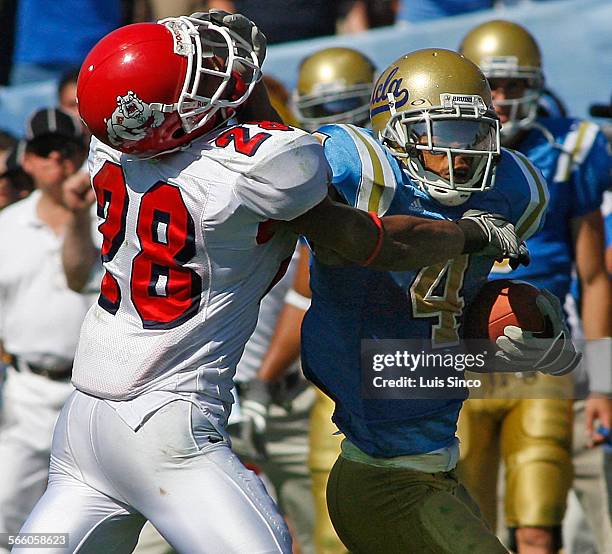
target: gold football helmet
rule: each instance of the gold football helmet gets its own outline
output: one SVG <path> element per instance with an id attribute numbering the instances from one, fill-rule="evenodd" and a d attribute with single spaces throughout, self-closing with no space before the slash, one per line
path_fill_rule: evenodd
<path id="1" fill-rule="evenodd" d="M 303 127 L 311 132 L 322 125 L 340 123 L 351 123 L 365 127 L 369 118 L 369 101 L 376 70 L 374 64 L 365 56 L 354 49 L 335 47 L 321 50 L 305 58 L 300 65 L 297 87 L 294 96 L 297 115 Z"/>
<path id="2" fill-rule="evenodd" d="M 489 85 L 483 73 L 470 61 L 456 52 L 440 49 L 424 49 L 406 55 L 392 63 L 380 76 L 374 86 L 370 107 L 372 127 L 378 139 L 398 158 L 402 160 L 409 174 L 430 196 L 443 204 L 453 206 L 466 202 L 472 193 L 486 190 L 493 186 L 496 162 L 500 153 L 499 121 L 493 107 Z M 446 156 L 448 161 L 448 176 L 430 170 L 425 160 L 426 155 Z M 454 169 L 456 158 L 461 158 L 463 167 L 460 172 Z"/>
<path id="3" fill-rule="evenodd" d="M 501 20 L 494 20 L 482 24 L 471 30 L 464 38 L 459 49 L 464 55 L 479 66 L 488 79 L 520 79 L 526 82 L 525 92 L 518 97 L 495 101 L 496 106 L 509 106 L 508 122 L 502 124 L 502 137 L 511 139 L 520 129 L 531 125 L 536 118 L 539 98 L 544 86 L 540 49 L 533 36 L 523 27 L 513 22 Z"/>

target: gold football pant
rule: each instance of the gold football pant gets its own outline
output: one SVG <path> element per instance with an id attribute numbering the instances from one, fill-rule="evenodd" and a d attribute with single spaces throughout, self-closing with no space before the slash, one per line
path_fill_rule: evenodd
<path id="1" fill-rule="evenodd" d="M 493 398 L 468 400 L 464 404 L 460 414 L 458 428 L 461 455 L 458 470 L 459 477 L 479 506 L 488 524 L 494 529 L 497 515 L 496 504 L 497 480 L 500 454 L 505 466 L 505 509 L 506 523 L 509 528 L 526 527 L 555 527 L 561 524 L 565 510 L 567 494 L 571 484 L 573 474 L 571 456 L 572 426 L 572 400 L 553 398 L 528 399 L 526 389 L 534 385 L 530 380 L 537 380 L 538 386 L 550 379 L 566 379 L 557 377 L 537 376 L 526 380 L 513 376 L 496 376 L 497 380 L 488 395 Z"/>
<path id="2" fill-rule="evenodd" d="M 316 400 L 311 412 L 310 431 L 309 437 L 310 443 L 309 465 L 311 473 L 314 500 L 315 504 L 315 532 L 314 541 L 317 554 L 345 554 L 347 550 L 338 537 L 331 522 L 327 508 L 326 491 L 329 474 L 340 452 L 340 445 L 343 435 L 336 435 L 337 429 L 331 419 L 334 408 L 334 402 L 317 388 L 317 395 Z"/>
<path id="3" fill-rule="evenodd" d="M 480 517 L 476 506 L 458 482 L 453 472 L 428 473 L 407 468 L 381 467 L 353 461 L 340 456 L 333 467 L 328 484 L 328 501 L 330 516 L 339 535 L 352 554 L 507 554 L 506 550 Z"/>

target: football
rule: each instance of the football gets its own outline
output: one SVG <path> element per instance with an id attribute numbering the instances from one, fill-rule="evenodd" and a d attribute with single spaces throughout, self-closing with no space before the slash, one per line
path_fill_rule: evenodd
<path id="1" fill-rule="evenodd" d="M 503 279 L 488 282 L 484 285 L 477 296 L 471 303 L 466 312 L 464 328 L 464 338 L 469 339 L 482 339 L 487 338 L 492 341 L 503 335 L 504 328 L 509 325 L 517 326 L 525 330 L 544 334 L 547 330 L 546 321 L 536 304 L 536 299 L 540 292 L 538 288 L 526 282 L 515 280 Z"/>

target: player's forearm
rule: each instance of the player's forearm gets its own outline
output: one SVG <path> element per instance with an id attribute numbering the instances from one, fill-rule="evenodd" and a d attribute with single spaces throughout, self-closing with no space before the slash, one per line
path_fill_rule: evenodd
<path id="1" fill-rule="evenodd" d="M 464 253 L 467 244 L 466 237 L 460 226 L 453 222 L 442 220 L 433 220 L 406 215 L 388 216 L 382 218 L 383 233 L 381 238 L 380 231 L 371 216 L 367 213 L 333 201 L 328 198 L 302 216 L 286 224 L 293 230 L 307 237 L 316 246 L 321 246 L 336 252 L 345 259 L 356 264 L 362 264 L 368 260 L 376 250 L 378 241 L 382 238 L 379 252 L 369 265 L 372 269 L 398 271 L 415 269 L 450 259 Z M 471 252 L 484 247 L 486 243 L 480 241 L 476 247 L 470 240 Z"/>
<path id="2" fill-rule="evenodd" d="M 584 334 L 586 339 L 596 339 L 612 336 L 612 284 L 609 277 L 605 271 L 601 271 L 586 283 L 583 280 L 582 287 L 582 310 Z"/>
<path id="3" fill-rule="evenodd" d="M 595 339 L 612 336 L 612 286 L 606 269 L 604 257 L 604 229 L 602 216 L 598 209 L 572 222 L 576 267 L 581 286 L 582 298 L 582 311 L 584 332 L 587 339 Z"/>
<path id="4" fill-rule="evenodd" d="M 298 360 L 300 356 L 300 348 L 301 326 L 305 312 L 294 306 L 285 304 L 278 318 L 274 334 L 267 352 L 258 373 L 258 378 L 265 381 L 275 381 L 280 379 L 284 375 L 288 368 Z"/>
<path id="5" fill-rule="evenodd" d="M 91 219 L 89 209 L 74 211 L 69 221 L 67 227 L 62 248 L 62 262 L 68 286 L 72 290 L 79 292 L 84 288 L 89 279 L 98 256 L 98 252 L 92 241 L 91 232 Z"/>
<path id="6" fill-rule="evenodd" d="M 463 232 L 456 223 L 442 220 L 432 220 L 408 216 L 387 216 L 382 219 L 384 234 L 383 244 L 380 253 L 370 266 L 375 269 L 386 270 L 409 270 L 428 266 L 457 257 L 463 253 L 465 245 L 465 237 Z"/>

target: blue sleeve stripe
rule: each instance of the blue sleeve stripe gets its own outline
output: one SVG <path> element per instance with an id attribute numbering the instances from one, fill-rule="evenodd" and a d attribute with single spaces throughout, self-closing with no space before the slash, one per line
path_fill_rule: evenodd
<path id="1" fill-rule="evenodd" d="M 574 129 L 567 134 L 563 146 L 563 150 L 558 159 L 557 166 L 554 178 L 554 182 L 564 182 L 569 180 L 573 165 L 582 163 L 586 158 L 594 142 L 599 130 L 598 126 L 588 121 L 583 121 Z"/>
<path id="2" fill-rule="evenodd" d="M 389 208 L 395 194 L 397 184 L 394 173 L 382 147 L 369 135 L 353 125 L 345 125 L 344 127 L 351 137 L 357 149 L 361 162 L 362 172 L 356 207 L 365 211 L 375 212 L 379 215 L 384 215 Z"/>
<path id="3" fill-rule="evenodd" d="M 549 200 L 548 188 L 543 178 L 539 172 L 527 158 L 519 152 L 515 151 L 508 151 L 513 157 L 518 166 L 521 170 L 529 185 L 531 195 L 526 208 L 515 226 L 517 233 L 522 239 L 526 239 L 533 235 L 539 228 Z"/>

